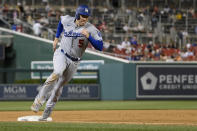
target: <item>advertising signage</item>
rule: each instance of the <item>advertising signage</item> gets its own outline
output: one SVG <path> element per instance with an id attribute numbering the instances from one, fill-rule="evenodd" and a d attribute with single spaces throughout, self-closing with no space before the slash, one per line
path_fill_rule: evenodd
<path id="1" fill-rule="evenodd" d="M 137 85 L 136 92 L 136 97 L 139 98 L 197 98 L 197 67 L 194 65 L 137 65 L 136 76 L 136 87 Z"/>
<path id="2" fill-rule="evenodd" d="M 35 84 L 0 84 L 0 100 L 33 100 L 36 96 L 41 88 L 41 85 Z M 68 84 L 63 87 L 63 89 L 62 94 L 60 98 L 60 100 L 99 100 L 100 98 L 100 85 L 98 84 Z"/>
<path id="3" fill-rule="evenodd" d="M 104 60 L 82 60 L 79 65 L 77 69 L 78 70 L 99 70 L 99 67 L 104 64 Z M 53 62 L 51 61 L 32 61 L 31 64 L 31 69 L 46 69 L 53 70 Z M 76 78 L 85 79 L 89 78 L 92 79 L 96 79 L 98 75 L 97 76 L 97 72 L 76 72 L 73 77 L 73 78 L 78 79 Z M 34 79 L 39 79 L 40 77 L 40 76 L 39 72 L 32 72 L 31 74 L 31 78 Z M 42 77 L 46 79 L 51 73 L 52 72 L 44 72 L 42 75 Z"/>

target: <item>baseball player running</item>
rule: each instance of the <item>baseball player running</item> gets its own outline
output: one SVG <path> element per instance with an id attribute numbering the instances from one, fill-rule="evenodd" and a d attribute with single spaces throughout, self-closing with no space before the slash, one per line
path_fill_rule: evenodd
<path id="1" fill-rule="evenodd" d="M 72 17 L 68 15 L 64 16 L 63 17 L 62 15 L 57 28 L 56 36 L 53 43 L 54 56 L 53 57 L 53 64 L 54 68 L 53 72 L 47 79 L 36 97 L 31 107 L 31 111 L 38 112 L 41 107 L 46 101 L 47 100 L 46 106 L 43 113 L 41 118 L 38 120 L 42 121 L 44 121 L 50 116 L 52 111 L 62 92 L 63 86 L 65 84 L 69 82 L 76 71 L 82 56 L 84 54 L 85 50 L 87 47 L 89 42 L 91 43 L 94 48 L 100 51 L 102 51 L 103 45 L 102 37 L 100 31 L 94 26 L 88 22 L 88 18 L 90 15 L 90 11 L 89 7 L 85 5 L 82 5 L 77 8 L 76 12 L 75 17 Z M 63 31 L 63 35 L 60 44 L 60 46 L 57 50 L 56 48 L 60 36 Z"/>

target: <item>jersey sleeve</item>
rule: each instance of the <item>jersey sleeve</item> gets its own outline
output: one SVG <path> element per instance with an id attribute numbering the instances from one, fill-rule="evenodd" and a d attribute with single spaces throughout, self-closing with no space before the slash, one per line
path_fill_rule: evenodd
<path id="1" fill-rule="evenodd" d="M 59 38 L 63 30 L 63 26 L 61 22 L 61 19 L 58 24 L 56 35 L 56 38 Z"/>
<path id="2" fill-rule="evenodd" d="M 66 16 L 62 16 L 61 15 L 60 20 L 64 28 L 66 25 L 67 24 L 70 22 L 68 21 L 72 19 L 72 17 L 68 15 L 64 15 Z"/>
<path id="3" fill-rule="evenodd" d="M 90 31 L 89 31 L 92 37 L 96 40 L 102 41 L 102 37 L 101 33 L 97 28 L 92 26 L 91 28 L 90 26 Z"/>
<path id="4" fill-rule="evenodd" d="M 91 27 L 90 29 L 89 27 L 89 32 L 90 34 L 88 39 L 95 49 L 100 50 L 98 51 L 102 51 L 103 47 L 103 42 L 102 37 L 100 32 L 96 27 L 92 26 Z"/>

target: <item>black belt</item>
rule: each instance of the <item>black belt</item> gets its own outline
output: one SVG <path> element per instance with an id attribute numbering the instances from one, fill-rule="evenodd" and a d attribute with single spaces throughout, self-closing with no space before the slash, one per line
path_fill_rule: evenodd
<path id="1" fill-rule="evenodd" d="M 63 49 L 61 49 L 61 52 L 65 54 L 67 57 L 73 61 L 80 61 L 82 59 L 74 57 L 73 57 L 66 53 L 65 53 Z"/>

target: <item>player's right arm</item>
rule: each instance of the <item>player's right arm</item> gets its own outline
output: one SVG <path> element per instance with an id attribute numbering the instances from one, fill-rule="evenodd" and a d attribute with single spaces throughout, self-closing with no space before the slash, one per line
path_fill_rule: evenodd
<path id="1" fill-rule="evenodd" d="M 92 25 L 90 32 L 86 29 L 83 29 L 81 33 L 85 36 L 96 50 L 102 51 L 103 47 L 103 43 L 102 38 L 100 31 L 99 31 L 94 27 Z"/>
<path id="2" fill-rule="evenodd" d="M 59 38 L 63 30 L 63 24 L 61 23 L 61 19 L 58 24 L 56 35 L 56 36 L 53 43 L 53 51 L 57 50 L 56 49 L 56 47 L 58 43 Z"/>

